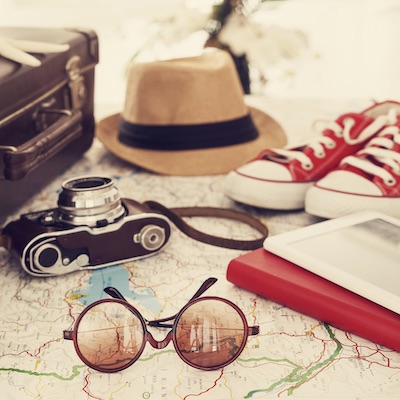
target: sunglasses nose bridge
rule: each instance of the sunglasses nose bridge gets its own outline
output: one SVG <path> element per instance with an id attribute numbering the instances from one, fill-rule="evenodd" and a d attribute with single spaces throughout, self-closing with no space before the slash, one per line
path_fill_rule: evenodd
<path id="1" fill-rule="evenodd" d="M 166 347 L 170 342 L 171 341 L 173 336 L 172 331 L 170 331 L 165 338 L 161 341 L 156 340 L 150 332 L 147 332 L 148 337 L 148 341 L 154 349 L 162 349 Z"/>

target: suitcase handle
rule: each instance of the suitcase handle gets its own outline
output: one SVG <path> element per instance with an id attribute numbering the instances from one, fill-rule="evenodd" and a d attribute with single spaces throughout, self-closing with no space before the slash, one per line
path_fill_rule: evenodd
<path id="1" fill-rule="evenodd" d="M 59 152 L 70 143 L 82 135 L 82 128 L 81 124 L 82 118 L 82 114 L 80 110 L 47 110 L 44 112 L 54 112 L 62 114 L 60 118 L 38 135 L 19 146 L 9 150 L 4 155 L 4 178 L 10 180 L 18 180 L 23 178 L 30 172 L 44 162 Z"/>

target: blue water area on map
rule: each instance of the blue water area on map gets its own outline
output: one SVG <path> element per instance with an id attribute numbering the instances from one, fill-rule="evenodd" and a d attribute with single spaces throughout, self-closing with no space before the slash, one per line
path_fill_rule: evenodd
<path id="1" fill-rule="evenodd" d="M 119 290 L 126 299 L 133 299 L 132 305 L 138 304 L 150 311 L 153 315 L 157 315 L 160 311 L 162 307 L 161 303 L 154 297 L 154 293 L 149 289 L 145 288 L 141 288 L 139 292 L 134 289 L 129 287 L 129 275 L 127 270 L 120 265 L 119 265 L 93 270 L 85 286 L 76 290 L 72 291 L 72 295 L 76 295 L 76 298 L 85 306 L 100 299 L 110 297 L 102 290 L 108 286 L 112 286 Z"/>

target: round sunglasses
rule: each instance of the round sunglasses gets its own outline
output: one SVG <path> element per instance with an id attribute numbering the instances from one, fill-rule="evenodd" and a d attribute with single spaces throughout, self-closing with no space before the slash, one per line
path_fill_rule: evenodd
<path id="1" fill-rule="evenodd" d="M 156 349 L 164 349 L 172 340 L 177 353 L 182 360 L 192 367 L 204 370 L 213 370 L 222 368 L 236 360 L 243 350 L 246 344 L 248 336 L 259 334 L 259 326 L 249 326 L 243 313 L 234 303 L 226 299 L 212 296 L 208 297 L 198 297 L 216 282 L 217 278 L 208 278 L 192 298 L 178 313 L 171 317 L 150 321 L 146 320 L 136 308 L 129 304 L 117 289 L 110 287 L 103 289 L 113 298 L 99 300 L 86 307 L 79 316 L 73 329 L 69 331 L 64 331 L 64 338 L 74 341 L 75 350 L 82 361 L 88 366 L 98 371 L 110 373 L 120 371 L 132 365 L 142 355 L 147 341 Z M 163 340 L 159 341 L 148 331 L 146 325 L 161 328 L 172 328 Z"/>

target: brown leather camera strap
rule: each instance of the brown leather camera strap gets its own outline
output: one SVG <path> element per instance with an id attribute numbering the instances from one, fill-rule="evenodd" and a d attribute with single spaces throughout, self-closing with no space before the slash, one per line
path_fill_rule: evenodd
<path id="1" fill-rule="evenodd" d="M 141 208 L 145 207 L 149 211 L 155 212 L 165 216 L 180 230 L 188 236 L 198 241 L 219 247 L 241 250 L 253 250 L 263 246 L 263 242 L 268 235 L 268 228 L 260 221 L 248 214 L 230 209 L 211 207 L 190 207 L 172 208 L 170 209 L 155 201 L 148 201 L 143 203 L 139 203 L 133 200 L 124 199 L 126 205 L 133 207 Z M 241 240 L 221 237 L 202 232 L 196 229 L 182 219 L 186 217 L 199 217 L 220 218 L 238 221 L 248 225 L 260 233 L 261 237 L 257 239 L 249 240 Z M 10 237 L 4 234 L 0 228 L 0 247 L 4 247 L 10 250 L 12 246 Z"/>
<path id="2" fill-rule="evenodd" d="M 188 236 L 198 241 L 220 247 L 242 250 L 253 250 L 262 247 L 265 239 L 268 235 L 268 228 L 260 221 L 245 213 L 230 209 L 210 207 L 192 207 L 172 208 L 170 209 L 155 201 L 148 201 L 144 203 L 151 211 L 160 213 L 166 216 L 180 230 Z M 242 240 L 219 237 L 199 231 L 191 226 L 182 219 L 185 217 L 202 217 L 221 218 L 239 221 L 248 225 L 257 231 L 262 235 L 260 238 L 252 240 Z"/>

